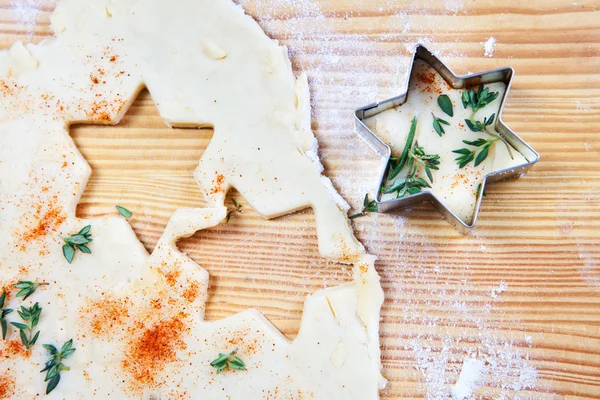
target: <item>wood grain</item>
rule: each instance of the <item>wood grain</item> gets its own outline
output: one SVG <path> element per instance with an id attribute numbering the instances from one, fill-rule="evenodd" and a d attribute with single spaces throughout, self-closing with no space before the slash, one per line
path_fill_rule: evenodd
<path id="1" fill-rule="evenodd" d="M 308 72 L 313 96 L 313 125 L 327 173 L 344 196 L 356 207 L 376 175 L 374 154 L 353 134 L 352 109 L 400 91 L 411 44 L 421 40 L 440 53 L 457 74 L 509 65 L 517 71 L 504 113 L 504 120 L 541 154 L 542 159 L 524 178 L 489 187 L 474 235 L 459 236 L 429 205 L 419 205 L 392 215 L 375 215 L 355 220 L 357 235 L 380 260 L 377 265 L 387 297 L 382 313 L 382 339 L 384 374 L 390 381 L 381 398 L 447 398 L 467 355 L 488 360 L 483 384 L 474 391 L 477 398 L 557 398 L 580 399 L 600 398 L 600 14 L 598 1 L 531 1 L 421 2 L 376 0 L 364 1 L 322 0 L 314 13 L 286 1 L 255 1 L 245 5 L 269 35 L 289 47 L 295 69 Z M 268 221 L 259 217 L 236 193 L 231 194 L 245 206 L 228 224 L 199 233 L 179 246 L 212 274 L 207 319 L 221 318 L 250 307 L 259 309 L 290 338 L 296 336 L 305 296 L 319 289 L 349 281 L 350 270 L 319 258 L 311 210 Z M 113 213 L 115 203 L 125 205 L 135 213 L 132 223 L 139 238 L 151 251 L 172 212 L 179 207 L 202 206 L 203 201 L 191 175 L 212 134 L 210 130 L 166 129 L 148 93 L 143 91 L 118 127 L 76 126 L 71 131 L 73 139 L 94 170 L 78 209 L 79 216 L 90 217 Z M 17 39 L 38 41 L 50 34 L 48 17 L 52 4 L 42 4 L 33 26 L 16 22 L 23 18 L 7 0 L 0 1 L 0 43 L 4 48 Z M 492 59 L 484 57 L 482 43 L 493 35 L 498 42 Z M 537 379 L 528 384 L 529 365 L 536 370 Z"/>

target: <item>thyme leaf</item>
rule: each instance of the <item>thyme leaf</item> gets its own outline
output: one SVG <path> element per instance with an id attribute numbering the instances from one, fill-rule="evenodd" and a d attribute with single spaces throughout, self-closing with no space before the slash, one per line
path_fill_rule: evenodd
<path id="1" fill-rule="evenodd" d="M 229 353 L 219 353 L 218 357 L 210 363 L 211 366 L 217 368 L 217 374 L 219 374 L 228 367 L 234 370 L 246 370 L 245 364 L 240 358 L 235 355 L 237 353 L 237 349 Z"/>
<path id="2" fill-rule="evenodd" d="M 60 373 L 63 371 L 69 371 L 70 367 L 65 366 L 62 361 L 70 356 L 77 349 L 72 348 L 73 340 L 72 338 L 62 346 L 60 352 L 55 346 L 46 344 L 41 345 L 50 352 L 50 359 L 45 364 L 45 368 L 39 372 L 46 372 L 46 374 L 44 382 L 48 382 L 46 392 L 48 394 L 54 390 L 60 381 Z"/>
<path id="3" fill-rule="evenodd" d="M 445 131 L 442 125 L 442 124 L 450 126 L 450 123 L 440 118 L 437 118 L 432 112 L 433 120 L 433 127 L 436 132 L 440 137 L 444 135 Z"/>
<path id="4" fill-rule="evenodd" d="M 124 207 L 119 205 L 117 205 L 115 206 L 120 215 L 121 215 L 125 218 L 131 218 L 133 214 L 132 213 L 131 211 Z"/>
<path id="5" fill-rule="evenodd" d="M 447 114 L 448 116 L 453 117 L 453 105 L 448 95 L 444 94 L 443 94 L 439 96 L 438 96 L 437 100 L 438 104 L 443 112 Z"/>
<path id="6" fill-rule="evenodd" d="M 3 309 L 3 308 L 5 304 L 6 296 L 6 292 L 4 289 L 1 296 L 0 294 L 0 323 L 2 334 L 2 339 L 5 341 L 8 328 L 8 324 L 5 318 L 5 317 L 13 311 L 12 309 Z"/>
<path id="7" fill-rule="evenodd" d="M 227 213 L 226 219 L 226 223 L 228 223 L 229 222 L 231 217 L 235 212 L 240 213 L 242 213 L 242 205 L 237 202 L 234 198 L 232 198 L 232 202 L 235 208 Z"/>
<path id="8" fill-rule="evenodd" d="M 33 294 L 38 287 L 44 285 L 48 285 L 48 283 L 41 283 L 30 281 L 20 281 L 12 286 L 16 288 L 21 290 L 16 294 L 16 297 L 23 297 L 22 301 L 25 300 L 32 294 Z"/>
<path id="9" fill-rule="evenodd" d="M 28 308 L 23 306 L 17 311 L 19 315 L 25 323 L 10 322 L 19 330 L 21 340 L 26 349 L 30 349 L 36 342 L 40 333 L 39 329 L 34 335 L 33 331 L 38 324 L 42 309 L 37 302 L 33 306 Z"/>
<path id="10" fill-rule="evenodd" d="M 402 169 L 408 160 L 408 154 L 413 144 L 414 139 L 416 131 L 417 123 L 417 116 L 415 115 L 412 120 L 411 124 L 404 148 L 398 163 L 391 171 L 388 179 L 394 179 Z"/>
<path id="11" fill-rule="evenodd" d="M 371 200 L 370 201 L 369 196 L 367 192 L 363 201 L 363 208 L 361 212 L 354 214 L 349 216 L 349 219 L 352 219 L 364 216 L 368 213 L 373 212 L 377 212 L 377 205 L 375 200 Z"/>
<path id="12" fill-rule="evenodd" d="M 83 228 L 76 234 L 75 234 L 63 239 L 65 243 L 62 248 L 63 254 L 66 260 L 70 263 L 74 260 L 75 253 L 78 248 L 82 253 L 91 254 L 91 251 L 87 245 L 88 244 L 93 241 L 90 231 L 91 229 L 91 225 L 88 225 Z"/>

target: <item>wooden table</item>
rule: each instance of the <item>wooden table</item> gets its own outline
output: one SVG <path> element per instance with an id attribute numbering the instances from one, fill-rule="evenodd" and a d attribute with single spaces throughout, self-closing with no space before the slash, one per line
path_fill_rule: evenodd
<path id="1" fill-rule="evenodd" d="M 517 73 L 504 113 L 504 120 L 541 154 L 542 159 L 525 177 L 489 187 L 475 233 L 468 237 L 457 234 L 430 205 L 420 205 L 393 215 L 372 215 L 353 221 L 358 237 L 380 260 L 378 266 L 387 298 L 382 313 L 382 341 L 384 374 L 390 381 L 381 398 L 448 398 L 466 356 L 487 362 L 474 394 L 479 398 L 600 398 L 600 14 L 598 1 L 449 0 L 445 2 L 307 0 L 247 1 L 246 8 L 271 36 L 289 47 L 295 69 L 309 73 L 313 95 L 313 127 L 321 145 L 320 155 L 337 189 L 357 208 L 376 174 L 374 153 L 353 133 L 352 109 L 402 91 L 411 47 L 420 40 L 440 55 L 458 74 L 511 65 Z M 207 319 L 215 320 L 253 306 L 261 311 L 290 338 L 296 336 L 304 298 L 318 289 L 351 280 L 349 269 L 319 258 L 312 211 L 308 210 L 270 221 L 262 220 L 236 193 L 231 195 L 244 205 L 242 214 L 235 214 L 230 223 L 197 234 L 179 246 L 212 274 Z M 70 130 L 74 140 L 94 170 L 78 209 L 79 216 L 92 217 L 114 212 L 114 204 L 127 205 L 135 214 L 132 223 L 143 244 L 151 251 L 174 209 L 204 205 L 191 174 L 213 133 L 209 130 L 168 129 L 164 126 L 147 92 L 143 92 L 118 127 L 78 126 Z M 5 48 L 17 39 L 38 41 L 50 35 L 48 17 L 53 5 L 42 3 L 29 10 L 26 2 L 1 0 L 1 45 Z M 492 57 L 485 57 L 482 43 L 492 36 L 498 41 Z"/>

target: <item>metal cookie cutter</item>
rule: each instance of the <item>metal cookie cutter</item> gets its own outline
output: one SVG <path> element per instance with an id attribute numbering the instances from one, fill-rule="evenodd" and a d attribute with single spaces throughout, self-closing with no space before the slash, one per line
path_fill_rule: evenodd
<path id="1" fill-rule="evenodd" d="M 487 174 L 484 178 L 478 195 L 475 213 L 471 224 L 467 224 L 448 208 L 432 192 L 426 191 L 396 199 L 381 201 L 381 193 L 379 189 L 375 199 L 378 212 L 387 212 L 396 208 L 410 205 L 414 203 L 428 201 L 433 203 L 438 210 L 460 233 L 467 234 L 475 226 L 478 216 L 482 199 L 482 194 L 487 182 L 492 183 L 522 175 L 534 164 L 539 161 L 540 155 L 535 151 L 509 128 L 502 122 L 502 111 L 510 88 L 514 70 L 509 67 L 463 76 L 458 76 L 432 53 L 419 43 L 414 50 L 410 69 L 408 72 L 409 80 L 406 92 L 400 95 L 377 103 L 373 103 L 355 110 L 355 121 L 358 133 L 382 158 L 386 160 L 386 164 L 381 175 L 378 189 L 385 183 L 389 160 L 392 154 L 389 146 L 385 143 L 365 125 L 364 120 L 377 114 L 405 103 L 409 94 L 410 82 L 415 61 L 419 59 L 424 61 L 437 71 L 449 85 L 456 89 L 471 87 L 476 87 L 481 84 L 504 82 L 506 86 L 495 123 L 495 130 L 528 161 L 524 164 Z"/>

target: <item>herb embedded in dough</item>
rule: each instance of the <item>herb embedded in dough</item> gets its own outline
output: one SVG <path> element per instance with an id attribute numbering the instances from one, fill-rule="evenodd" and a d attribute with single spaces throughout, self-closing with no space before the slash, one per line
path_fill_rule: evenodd
<path id="1" fill-rule="evenodd" d="M 2 340 L 6 339 L 7 330 L 8 328 L 8 324 L 5 318 L 5 317 L 13 311 L 12 309 L 3 309 L 6 298 L 6 291 L 3 291 L 1 296 L 0 294 L 0 323 L 2 334 Z"/>
<path id="2" fill-rule="evenodd" d="M 120 215 L 121 215 L 126 218 L 131 218 L 133 213 L 123 206 L 117 205 L 115 206 Z"/>
<path id="3" fill-rule="evenodd" d="M 72 348 L 73 340 L 72 338 L 62 346 L 60 352 L 54 345 L 45 344 L 42 346 L 50 352 L 50 358 L 46 363 L 44 369 L 40 372 L 47 372 L 44 382 L 48 382 L 46 392 L 48 395 L 57 386 L 60 381 L 60 373 L 63 371 L 69 371 L 70 367 L 65 366 L 62 361 L 70 356 L 77 349 Z"/>
<path id="4" fill-rule="evenodd" d="M 219 357 L 210 363 L 211 366 L 217 368 L 217 374 L 221 373 L 224 370 L 228 367 L 234 370 L 246 370 L 245 364 L 239 357 L 235 356 L 237 350 L 225 354 L 223 353 L 219 353 Z"/>
<path id="5" fill-rule="evenodd" d="M 23 297 L 22 301 L 23 300 L 25 300 L 32 294 L 33 294 L 38 287 L 44 285 L 48 285 L 48 283 L 41 283 L 29 281 L 19 281 L 17 284 L 13 285 L 16 288 L 21 290 L 16 294 L 16 297 Z"/>
<path id="6" fill-rule="evenodd" d="M 72 262 L 75 255 L 76 249 L 78 249 L 82 252 L 87 254 L 91 254 L 91 251 L 87 245 L 89 243 L 93 241 L 90 233 L 91 225 L 87 225 L 76 234 L 75 234 L 63 239 L 65 243 L 62 248 L 64 256 L 69 263 Z"/>
<path id="7" fill-rule="evenodd" d="M 369 197 L 368 192 L 365 196 L 363 203 L 363 208 L 361 212 L 354 214 L 348 217 L 351 219 L 357 218 L 365 215 L 368 213 L 372 212 L 376 212 L 378 211 L 376 201 L 374 200 L 369 200 Z"/>
<path id="8" fill-rule="evenodd" d="M 42 310 L 38 303 L 36 303 L 31 307 L 27 308 L 22 305 L 20 310 L 16 310 L 25 323 L 10 322 L 12 325 L 19 329 L 20 337 L 23 344 L 28 350 L 35 344 L 39 336 L 40 332 L 39 330 L 34 335 L 33 332 L 39 321 L 40 315 Z"/>

